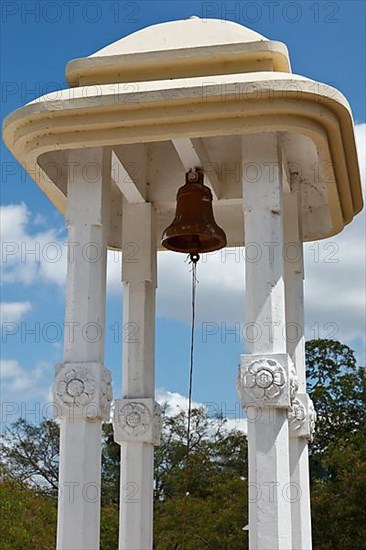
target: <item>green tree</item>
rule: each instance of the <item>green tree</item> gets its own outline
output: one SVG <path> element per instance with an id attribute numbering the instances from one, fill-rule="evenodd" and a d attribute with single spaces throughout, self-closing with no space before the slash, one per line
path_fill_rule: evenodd
<path id="1" fill-rule="evenodd" d="M 155 498 L 154 545 L 157 550 L 180 549 L 190 550 L 203 548 L 224 549 L 247 549 L 247 534 L 243 529 L 247 523 L 247 444 L 245 435 L 241 432 L 226 429 L 226 421 L 221 418 L 210 418 L 204 408 L 197 408 L 192 411 L 191 425 L 190 452 L 187 460 L 187 417 L 183 411 L 173 417 L 165 417 L 161 445 L 155 450 L 155 481 L 156 485 Z"/>
<path id="2" fill-rule="evenodd" d="M 1 542 L 1 549 L 46 550 L 55 547 L 59 452 L 59 425 L 51 420 L 44 420 L 38 425 L 33 425 L 22 419 L 18 419 L 15 423 L 8 427 L 2 436 L 1 453 L 2 469 L 1 480 L 2 523 Z M 119 454 L 120 446 L 114 443 L 112 426 L 106 423 L 103 427 L 102 468 L 101 550 L 113 550 L 118 547 Z"/>
<path id="3" fill-rule="evenodd" d="M 365 369 L 357 366 L 353 350 L 337 341 L 329 340 L 313 340 L 306 343 L 306 359 L 308 392 L 313 400 L 318 415 L 316 437 L 312 446 L 312 454 L 323 453 L 329 445 L 342 435 L 353 434 L 360 430 L 365 429 L 366 421 L 365 396 Z"/>
<path id="4" fill-rule="evenodd" d="M 2 462 L 7 471 L 8 477 L 27 486 L 32 486 L 43 493 L 56 496 L 58 489 L 59 440 L 59 428 L 55 421 L 45 420 L 38 425 L 31 424 L 20 417 L 16 422 L 5 429 L 0 450 Z"/>
<path id="5" fill-rule="evenodd" d="M 2 550 L 29 550 L 33 549 L 42 550 L 48 550 L 55 547 L 56 533 L 56 519 L 57 511 L 55 498 L 46 494 L 39 492 L 34 488 L 32 488 L 7 477 L 3 473 L 0 485 L 0 489 L 1 545 Z"/>
<path id="6" fill-rule="evenodd" d="M 314 340 L 306 343 L 306 354 L 308 389 L 317 411 L 317 422 L 314 440 L 310 446 L 310 469 L 312 481 L 312 514 L 314 547 L 320 550 L 352 550 L 356 548 L 363 548 L 366 537 L 366 518 L 364 502 L 366 491 L 366 445 L 365 441 L 366 425 L 366 380 L 364 368 L 357 366 L 354 352 L 347 346 L 333 340 Z"/>
<path id="7" fill-rule="evenodd" d="M 111 422 L 103 425 L 102 463 L 102 504 L 111 505 L 118 505 L 119 501 L 120 467 L 120 445 L 114 442 L 113 429 Z"/>
<path id="8" fill-rule="evenodd" d="M 183 534 L 185 541 L 185 549 L 202 547 L 223 548 L 246 548 L 247 534 L 242 530 L 247 522 L 247 445 L 244 433 L 226 430 L 225 419 L 210 418 L 204 408 L 192 410 L 192 425 L 188 468 L 186 452 L 187 441 L 186 436 L 187 417 L 184 411 L 173 417 L 164 416 L 161 446 L 155 448 L 156 459 L 155 464 L 155 545 L 157 549 L 181 547 Z M 58 450 L 58 425 L 51 421 L 44 421 L 38 426 L 33 426 L 20 419 L 6 431 L 3 439 L 2 458 L 14 478 L 18 478 L 28 495 L 30 482 L 45 494 L 51 494 L 56 505 L 58 458 L 51 450 Z M 101 544 L 102 550 L 111 550 L 117 547 L 118 531 L 118 513 L 120 446 L 114 443 L 112 427 L 108 424 L 103 427 Z M 183 523 L 176 523 L 178 510 Z M 187 487 L 189 495 L 185 496 Z"/>

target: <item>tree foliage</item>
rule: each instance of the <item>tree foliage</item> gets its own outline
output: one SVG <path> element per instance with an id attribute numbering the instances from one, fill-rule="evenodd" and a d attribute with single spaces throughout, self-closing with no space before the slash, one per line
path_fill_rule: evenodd
<path id="1" fill-rule="evenodd" d="M 366 515 L 365 511 L 366 477 L 366 384 L 365 368 L 357 366 L 354 352 L 348 347 L 336 341 L 324 340 L 314 340 L 307 343 L 306 354 L 308 391 L 312 398 L 317 412 L 317 421 L 315 438 L 310 447 L 310 469 L 312 481 L 312 514 L 314 547 L 320 550 L 351 550 L 364 547 L 366 535 Z"/>
<path id="2" fill-rule="evenodd" d="M 226 421 L 221 418 L 210 419 L 206 411 L 201 408 L 192 410 L 190 450 L 187 460 L 187 418 L 183 411 L 173 417 L 166 417 L 163 429 L 162 444 L 156 448 L 155 463 L 155 500 L 154 547 L 159 550 L 177 549 L 184 548 L 185 550 L 219 548 L 230 550 L 247 548 L 247 534 L 243 530 L 247 522 L 247 441 L 243 432 L 226 430 Z"/>
<path id="3" fill-rule="evenodd" d="M 306 343 L 307 389 L 314 403 L 317 414 L 316 436 L 311 447 L 312 455 L 320 460 L 322 455 L 327 451 L 329 447 L 341 438 L 351 437 L 356 433 L 365 430 L 366 424 L 365 389 L 365 369 L 357 366 L 354 352 L 347 346 L 336 341 L 318 339 Z"/>
<path id="4" fill-rule="evenodd" d="M 41 550 L 48 550 L 55 547 L 56 537 L 56 528 L 57 502 L 55 498 L 46 494 L 39 492 L 33 487 L 28 486 L 11 479 L 7 478 L 2 480 L 0 487 L 1 496 L 0 503 L 1 531 L 1 546 L 2 550 L 34 549 Z"/>
<path id="5" fill-rule="evenodd" d="M 58 490 L 59 437 L 59 430 L 58 426 L 54 421 L 48 420 L 44 420 L 38 426 L 32 424 L 21 418 L 19 418 L 16 422 L 6 429 L 2 437 L 1 456 L 4 468 L 6 468 L 8 477 L 16 481 L 33 487 L 47 494 L 55 496 Z"/>

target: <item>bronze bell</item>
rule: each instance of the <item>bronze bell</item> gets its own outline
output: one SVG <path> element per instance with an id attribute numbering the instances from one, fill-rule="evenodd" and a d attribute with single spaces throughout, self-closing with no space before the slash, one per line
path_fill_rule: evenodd
<path id="1" fill-rule="evenodd" d="M 161 242 L 163 247 L 172 251 L 190 254 L 198 258 L 200 253 L 211 252 L 225 247 L 227 242 L 225 233 L 216 223 L 213 215 L 211 190 L 203 183 L 204 175 L 202 171 L 198 170 L 186 172 L 186 181 L 185 185 L 179 188 L 177 195 L 177 204 L 175 217 L 173 221 L 164 231 Z"/>

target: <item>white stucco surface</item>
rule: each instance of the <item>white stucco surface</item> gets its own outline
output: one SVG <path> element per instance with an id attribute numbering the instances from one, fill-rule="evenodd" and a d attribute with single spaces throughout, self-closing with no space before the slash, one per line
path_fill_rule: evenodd
<path id="1" fill-rule="evenodd" d="M 217 45 L 221 45 L 242 42 L 249 42 L 261 40 L 269 40 L 260 34 L 239 24 L 230 21 L 211 19 L 190 18 L 185 20 L 172 21 L 150 26 L 142 29 L 117 41 L 94 53 L 89 57 L 97 57 L 122 54 L 175 49 L 182 48 Z"/>

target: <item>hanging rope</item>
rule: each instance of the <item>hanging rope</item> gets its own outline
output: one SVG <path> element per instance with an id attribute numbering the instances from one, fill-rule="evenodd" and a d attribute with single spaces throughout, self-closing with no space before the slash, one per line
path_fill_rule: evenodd
<path id="1" fill-rule="evenodd" d="M 192 401 L 193 378 L 194 356 L 194 343 L 195 321 L 196 298 L 197 272 L 197 263 L 200 257 L 199 254 L 190 254 L 189 258 L 192 265 L 192 291 L 191 314 L 191 335 L 190 358 L 189 378 L 188 401 L 187 437 L 186 452 L 186 461 L 184 485 L 185 496 L 184 500 L 183 521 L 183 544 L 182 548 L 184 549 L 185 545 L 186 525 L 187 519 L 187 499 L 189 495 L 189 465 L 190 443 L 191 423 Z"/>
<path id="2" fill-rule="evenodd" d="M 197 264 L 199 258 L 199 254 L 191 254 L 190 259 L 192 263 L 192 297 L 191 330 L 191 339 L 190 358 L 189 381 L 188 404 L 187 436 L 187 449 L 186 454 L 188 463 L 190 444 L 191 414 L 192 404 L 193 373 L 194 357 L 194 342 L 195 320 L 195 309 L 197 277 L 196 278 Z M 188 490 L 188 487 L 186 487 L 186 494 Z"/>

